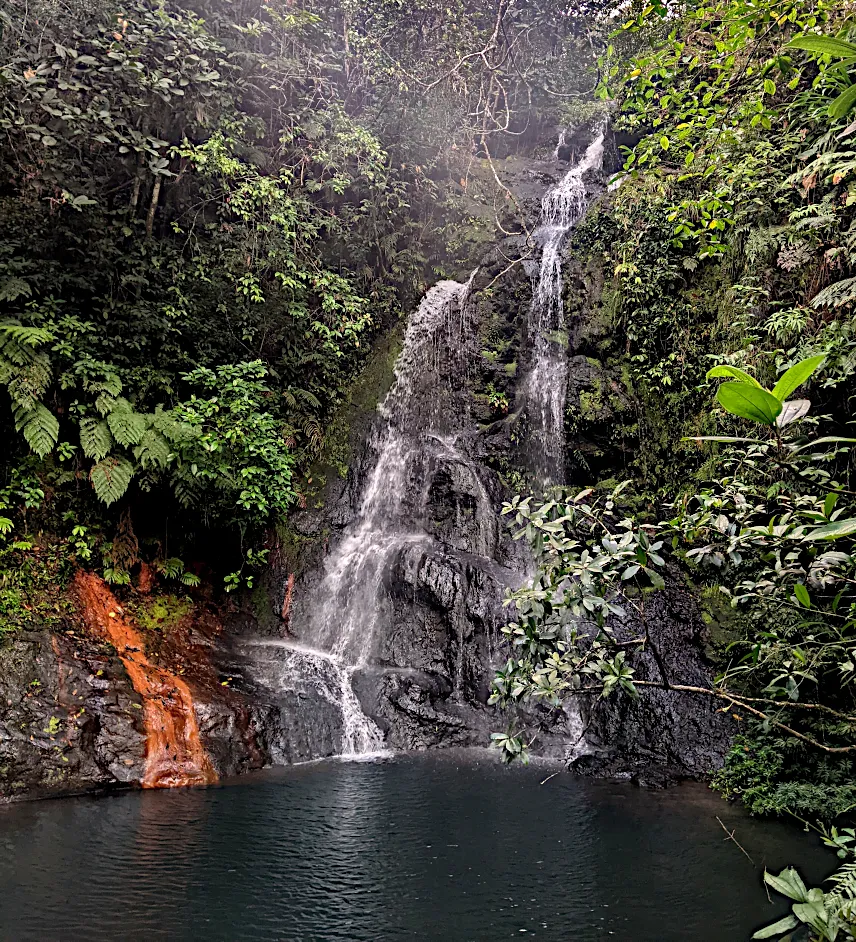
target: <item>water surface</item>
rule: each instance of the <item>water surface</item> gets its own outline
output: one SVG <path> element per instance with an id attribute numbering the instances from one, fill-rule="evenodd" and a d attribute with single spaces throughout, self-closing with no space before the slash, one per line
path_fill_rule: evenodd
<path id="1" fill-rule="evenodd" d="M 760 881 L 762 869 L 802 860 L 805 876 L 819 881 L 835 863 L 813 838 L 785 825 L 755 822 L 698 785 L 651 793 L 625 784 L 592 782 L 561 774 L 542 784 L 552 768 L 507 768 L 473 754 L 433 755 L 379 761 L 318 763 L 248 778 L 230 786 L 166 792 L 139 792 L 0 807 L 0 938 L 5 942 L 98 942 L 102 940 L 282 940 L 286 942 L 383 942 L 390 940 L 460 942 L 530 937 L 560 942 L 738 942 L 784 911 L 768 903 Z M 753 858 L 754 867 L 722 830 L 717 814 Z"/>

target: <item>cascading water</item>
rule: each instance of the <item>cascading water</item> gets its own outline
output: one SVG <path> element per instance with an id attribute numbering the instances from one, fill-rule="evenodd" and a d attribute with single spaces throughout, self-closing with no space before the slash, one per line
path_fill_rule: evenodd
<path id="1" fill-rule="evenodd" d="M 381 421 L 377 423 L 369 449 L 376 457 L 365 483 L 358 515 L 326 562 L 324 576 L 317 590 L 321 603 L 303 625 L 294 626 L 299 639 L 256 642 L 274 650 L 278 682 L 292 691 L 312 690 L 342 711 L 341 753 L 347 756 L 369 755 L 383 750 L 384 738 L 380 729 L 363 711 L 353 686 L 354 674 L 369 665 L 378 626 L 390 617 L 383 585 L 384 577 L 409 548 L 432 541 L 422 524 L 432 473 L 438 453 L 446 460 L 469 461 L 454 446 L 454 431 L 462 417 L 449 405 L 451 377 L 466 371 L 465 352 L 468 324 L 467 301 L 472 277 L 467 284 L 444 280 L 429 291 L 409 323 L 395 371 L 395 383 L 380 408 Z"/>
<path id="2" fill-rule="evenodd" d="M 530 432 L 529 453 L 533 470 L 543 484 L 561 483 L 564 452 L 564 411 L 567 381 L 567 358 L 563 301 L 562 252 L 567 235 L 587 211 L 589 200 L 585 180 L 585 174 L 602 167 L 605 134 L 601 131 L 591 143 L 582 159 L 543 197 L 541 218 L 534 237 L 541 250 L 540 270 L 533 284 L 533 299 L 530 311 L 529 329 L 533 352 L 532 367 L 523 389 Z"/>
<path id="3" fill-rule="evenodd" d="M 505 589 L 519 584 L 526 571 L 525 555 L 503 540 L 497 509 L 503 490 L 486 459 L 491 450 L 474 415 L 470 365 L 479 362 L 475 310 L 469 299 L 472 277 L 467 285 L 444 280 L 429 291 L 409 322 L 391 386 L 336 507 L 349 523 L 333 535 L 325 563 L 300 575 L 290 611 L 289 638 L 251 642 L 251 678 L 279 710 L 280 733 L 271 750 L 276 762 L 330 755 L 363 756 L 380 753 L 388 742 L 397 748 L 485 742 L 496 720 L 486 708 L 493 654 L 491 635 L 503 618 L 502 597 Z M 542 252 L 529 313 L 530 371 L 520 386 L 530 439 L 528 443 L 533 469 L 544 486 L 561 482 L 567 351 L 563 336 L 562 253 L 568 233 L 586 211 L 590 187 L 587 174 L 601 165 L 604 139 L 601 133 L 592 142 L 585 155 L 544 198 L 536 238 Z M 578 713 L 567 717 L 580 742 L 584 731 Z"/>

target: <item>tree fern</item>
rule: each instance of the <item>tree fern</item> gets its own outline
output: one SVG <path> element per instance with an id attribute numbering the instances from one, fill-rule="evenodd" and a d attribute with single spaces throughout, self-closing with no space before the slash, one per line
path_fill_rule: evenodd
<path id="1" fill-rule="evenodd" d="M 114 407 L 107 417 L 107 422 L 111 431 L 117 442 L 126 447 L 139 444 L 147 430 L 149 425 L 149 421 L 146 416 L 136 412 L 127 400 L 121 398 L 116 400 Z"/>
<path id="2" fill-rule="evenodd" d="M 96 463 L 90 472 L 90 478 L 98 498 L 108 506 L 120 499 L 126 492 L 134 475 L 134 466 L 125 458 L 110 456 Z"/>
<path id="3" fill-rule="evenodd" d="M 86 456 L 99 461 L 109 454 L 113 446 L 113 438 L 107 421 L 89 417 L 81 420 L 80 425 L 80 431 L 81 445 Z"/>
<path id="4" fill-rule="evenodd" d="M 41 403 L 37 403 L 32 409 L 26 409 L 20 406 L 16 409 L 14 414 L 16 430 L 23 433 L 25 439 L 33 452 L 42 457 L 51 452 L 57 443 L 59 434 L 59 423 L 55 416 Z"/>
<path id="5" fill-rule="evenodd" d="M 37 348 L 54 336 L 48 331 L 8 322 L 0 325 L 0 381 L 8 387 L 12 399 L 15 404 L 31 411 L 45 393 L 52 380 L 52 371 L 48 355 Z"/>
<path id="6" fill-rule="evenodd" d="M 295 387 L 291 387 L 283 391 L 282 396 L 288 406 L 292 408 L 297 408 L 300 401 L 315 409 L 321 409 L 321 404 L 317 397 L 310 391 Z"/>
<path id="7" fill-rule="evenodd" d="M 856 862 L 851 862 L 844 865 L 829 878 L 829 882 L 833 885 L 833 889 L 827 895 L 827 899 L 835 911 L 852 925 L 856 915 Z"/>
<path id="8" fill-rule="evenodd" d="M 198 479 L 194 476 L 190 467 L 182 464 L 172 475 L 172 483 L 174 492 L 179 502 L 186 508 L 192 507 L 199 504 L 202 488 Z"/>

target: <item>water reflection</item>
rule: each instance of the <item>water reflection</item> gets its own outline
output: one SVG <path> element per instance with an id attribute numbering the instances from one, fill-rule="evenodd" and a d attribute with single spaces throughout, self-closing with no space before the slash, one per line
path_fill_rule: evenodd
<path id="1" fill-rule="evenodd" d="M 0 809 L 0 940 L 280 940 L 314 942 L 402 940 L 461 942 L 529 937 L 566 942 L 611 938 L 628 942 L 727 942 L 744 939 L 780 911 L 768 906 L 759 881 L 764 863 L 775 869 L 798 858 L 809 863 L 808 877 L 818 880 L 833 863 L 808 837 L 783 826 L 749 820 L 699 787 L 656 793 L 559 776 L 540 786 L 547 773 L 537 769 L 508 770 L 470 756 L 403 758 L 380 763 L 320 763 L 261 777 L 255 783 L 188 791 L 134 793 L 107 799 L 76 799 Z M 754 868 L 722 831 L 717 814 L 756 861 Z"/>

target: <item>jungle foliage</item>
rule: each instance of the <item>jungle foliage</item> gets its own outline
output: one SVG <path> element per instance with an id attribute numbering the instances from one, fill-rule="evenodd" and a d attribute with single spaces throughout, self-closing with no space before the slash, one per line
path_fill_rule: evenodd
<path id="1" fill-rule="evenodd" d="M 223 572 L 264 542 L 267 526 L 304 502 L 313 464 L 374 336 L 388 330 L 438 273 L 456 273 L 468 261 L 461 236 L 466 179 L 476 151 L 491 164 L 576 92 L 572 85 L 552 86 L 570 61 L 591 56 L 589 42 L 551 0 L 524 5 L 473 0 L 357 3 L 135 0 L 112 5 L 100 0 L 12 0 L 0 9 L 0 379 L 4 386 L 2 475 L 8 496 L 2 530 L 11 546 L 59 538 L 71 563 L 98 566 L 120 584 L 142 560 L 159 565 L 185 552 Z M 137 540 L 137 551 L 115 564 L 121 520 Z"/>

